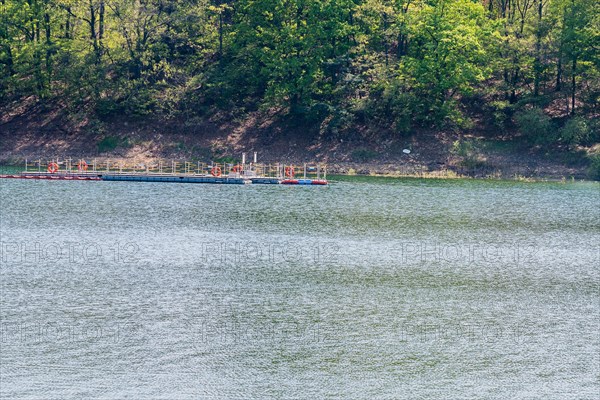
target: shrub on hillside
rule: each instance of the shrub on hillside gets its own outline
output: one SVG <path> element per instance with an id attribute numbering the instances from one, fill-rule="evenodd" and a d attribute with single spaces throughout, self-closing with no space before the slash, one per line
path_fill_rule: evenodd
<path id="1" fill-rule="evenodd" d="M 119 147 L 124 148 L 128 148 L 132 146 L 131 141 L 127 138 L 121 139 L 115 136 L 106 136 L 97 143 L 97 148 L 99 153 L 111 152 L 112 151 Z"/>
<path id="2" fill-rule="evenodd" d="M 587 120 L 581 117 L 574 117 L 568 121 L 560 131 L 560 138 L 567 144 L 574 146 L 582 144 L 589 144 L 591 137 L 591 132 L 590 125 Z"/>
<path id="3" fill-rule="evenodd" d="M 101 153 L 112 151 L 118 147 L 120 143 L 120 141 L 118 137 L 112 136 L 108 136 L 100 140 L 97 144 L 98 152 Z"/>
<path id="4" fill-rule="evenodd" d="M 493 125 L 497 128 L 502 132 L 504 132 L 512 114 L 512 109 L 511 104 L 507 101 L 492 101 L 489 105 Z"/>
<path id="5" fill-rule="evenodd" d="M 371 150 L 362 148 L 360 149 L 354 150 L 351 155 L 352 156 L 352 160 L 356 162 L 367 162 L 372 160 L 378 156 L 378 152 Z"/>
<path id="6" fill-rule="evenodd" d="M 480 157 L 476 142 L 472 140 L 458 140 L 453 143 L 450 152 L 455 155 L 462 158 L 460 165 L 467 168 L 471 169 L 480 168 L 485 166 L 485 162 Z"/>
<path id="7" fill-rule="evenodd" d="M 319 132 L 322 136 L 330 138 L 339 138 L 341 134 L 351 126 L 353 122 L 353 114 L 340 107 L 330 107 L 329 113 L 320 123 Z"/>
<path id="8" fill-rule="evenodd" d="M 475 153 L 475 147 L 472 141 L 468 140 L 463 141 L 457 140 L 452 143 L 451 153 L 461 157 L 473 157 Z"/>
<path id="9" fill-rule="evenodd" d="M 383 119 L 387 118 L 391 118 L 393 122 L 393 129 L 400 137 L 407 135 L 410 131 L 415 115 L 415 100 L 412 94 L 403 92 L 397 85 L 393 85 L 382 92 L 383 101 L 387 108 L 381 110 Z"/>
<path id="10" fill-rule="evenodd" d="M 553 142 L 556 138 L 555 134 L 553 131 L 553 125 L 551 119 L 540 108 L 533 108 L 533 109 L 522 111 L 516 114 L 515 119 L 520 131 L 531 143 L 540 144 L 547 144 Z"/>
<path id="11" fill-rule="evenodd" d="M 589 178 L 600 181 L 600 154 L 596 154 L 592 156 L 590 156 L 590 158 L 591 162 L 588 171 Z"/>

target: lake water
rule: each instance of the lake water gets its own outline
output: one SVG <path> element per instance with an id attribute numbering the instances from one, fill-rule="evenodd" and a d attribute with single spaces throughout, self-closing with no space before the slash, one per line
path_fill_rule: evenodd
<path id="1" fill-rule="evenodd" d="M 597 399 L 600 388 L 600 185 L 596 183 L 523 183 L 498 181 L 355 178 L 340 178 L 329 187 L 247 186 L 143 183 L 0 180 L 1 302 L 0 397 L 14 399 L 237 398 L 554 399 Z"/>

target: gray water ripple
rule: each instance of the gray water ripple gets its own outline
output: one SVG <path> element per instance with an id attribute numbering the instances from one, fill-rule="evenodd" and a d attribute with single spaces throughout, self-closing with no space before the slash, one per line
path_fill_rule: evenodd
<path id="1" fill-rule="evenodd" d="M 57 182 L 0 180 L 0 346 L 0 397 L 19 399 L 225 398 L 493 398 L 596 399 L 599 391 L 600 313 L 600 186 L 596 183 L 535 183 L 344 178 L 327 188 L 296 188 L 272 186 L 133 184 L 118 182 Z"/>

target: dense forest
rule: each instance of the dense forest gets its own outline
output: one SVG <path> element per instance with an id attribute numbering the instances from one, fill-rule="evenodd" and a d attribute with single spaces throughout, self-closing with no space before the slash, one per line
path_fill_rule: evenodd
<path id="1" fill-rule="evenodd" d="M 358 124 L 393 135 L 403 135 L 416 129 L 471 129 L 476 124 L 494 132 L 517 131 L 537 144 L 591 145 L 597 141 L 600 93 L 600 2 L 594 0 L 150 0 L 0 0 L 0 104 L 14 104 L 18 99 L 35 96 L 37 103 L 50 104 L 58 99 L 76 111 L 83 109 L 101 118 L 119 115 L 203 116 L 219 111 L 233 117 L 255 111 L 275 109 L 279 118 L 291 118 L 318 129 L 324 137 L 342 137 Z"/>

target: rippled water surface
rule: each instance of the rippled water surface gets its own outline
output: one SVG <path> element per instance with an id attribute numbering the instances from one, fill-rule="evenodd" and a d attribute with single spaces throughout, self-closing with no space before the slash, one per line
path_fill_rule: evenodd
<path id="1" fill-rule="evenodd" d="M 1 306 L 0 396 L 7 399 L 236 398 L 326 398 L 469 399 L 484 398 L 597 399 L 600 391 L 600 185 L 596 183 L 521 183 L 496 181 L 341 178 L 328 187 L 245 186 L 150 183 L 0 180 Z"/>

